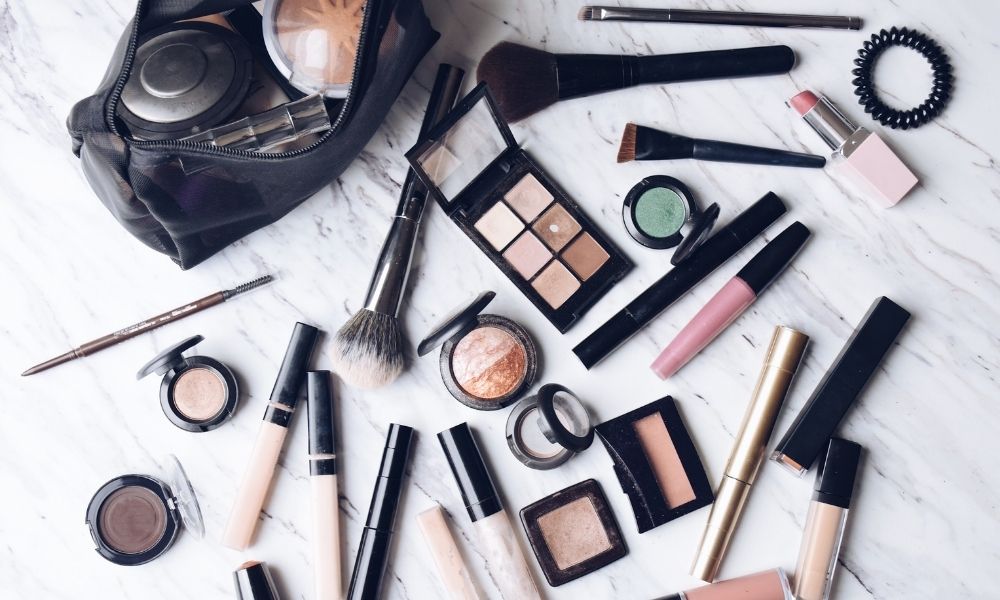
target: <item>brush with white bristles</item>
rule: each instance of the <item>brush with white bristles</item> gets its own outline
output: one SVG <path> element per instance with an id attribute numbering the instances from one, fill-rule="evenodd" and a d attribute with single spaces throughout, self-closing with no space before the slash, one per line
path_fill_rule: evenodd
<path id="1" fill-rule="evenodd" d="M 348 384 L 363 388 L 377 388 L 392 382 L 400 375 L 405 365 L 405 343 L 402 328 L 398 319 L 420 223 L 428 193 L 411 169 L 407 174 L 393 222 L 376 264 L 363 308 L 342 326 L 334 338 L 332 358 L 335 372 Z M 465 72 L 451 65 L 442 64 L 439 68 L 420 131 L 421 138 L 450 110 L 457 96 Z"/>

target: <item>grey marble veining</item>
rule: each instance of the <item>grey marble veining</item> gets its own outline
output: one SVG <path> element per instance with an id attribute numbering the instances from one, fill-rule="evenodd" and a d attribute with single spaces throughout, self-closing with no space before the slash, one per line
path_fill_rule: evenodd
<path id="1" fill-rule="evenodd" d="M 565 336 L 560 336 L 434 205 L 427 212 L 403 320 L 414 342 L 455 304 L 486 288 L 499 292 L 489 311 L 519 320 L 538 339 L 544 364 L 539 382 L 560 382 L 577 391 L 602 421 L 669 393 L 675 396 L 714 485 L 719 478 L 775 323 L 807 332 L 813 340 L 775 431 L 784 432 L 875 296 L 887 295 L 914 313 L 911 323 L 839 431 L 868 448 L 834 591 L 836 599 L 996 598 L 993 574 L 1000 565 L 998 359 L 1000 355 L 1000 126 L 995 118 L 998 5 L 993 2 L 840 3 L 822 6 L 791 2 L 685 2 L 678 7 L 859 14 L 867 21 L 862 32 L 578 22 L 579 3 L 427 0 L 431 20 L 443 34 L 367 148 L 343 176 L 278 223 L 252 234 L 188 273 L 131 239 L 94 197 L 71 150 L 64 122 L 72 104 L 95 88 L 134 2 L 37 2 L 0 0 L 0 281 L 4 416 L 0 420 L 0 598 L 231 598 L 231 570 L 248 557 L 270 562 L 285 598 L 312 597 L 306 423 L 294 422 L 255 545 L 240 555 L 217 544 L 294 320 L 333 331 L 361 306 L 371 266 L 386 232 L 436 64 L 447 59 L 472 71 L 479 56 L 499 40 L 513 40 L 559 52 L 660 53 L 784 43 L 797 50 L 799 64 L 787 76 L 646 87 L 562 103 L 512 127 L 519 141 L 635 261 L 638 267 Z M 414 518 L 434 501 L 444 505 L 476 580 L 491 598 L 498 593 L 433 434 L 463 420 L 473 423 L 511 513 L 545 495 L 592 476 L 603 484 L 631 550 L 626 558 L 561 588 L 549 588 L 528 555 L 546 598 L 651 598 L 698 585 L 688 572 L 707 509 L 639 536 L 604 449 L 597 445 L 553 472 L 530 472 L 510 455 L 503 437 L 506 414 L 473 412 L 452 400 L 440 383 L 436 354 L 413 361 L 397 384 L 368 393 L 338 385 L 344 572 L 350 572 L 389 421 L 406 423 L 420 430 L 387 579 L 386 598 L 427 599 L 443 595 Z M 723 222 L 771 189 L 792 207 L 779 226 L 801 219 L 815 234 L 786 275 L 693 362 L 664 384 L 646 368 L 658 351 L 764 241 L 757 240 L 598 367 L 585 372 L 569 349 L 664 272 L 668 256 L 634 245 L 619 222 L 621 198 L 639 178 L 660 172 L 686 181 L 703 203 L 720 202 Z M 614 164 L 621 129 L 629 120 L 694 136 L 824 153 L 822 143 L 783 102 L 806 87 L 827 94 L 858 123 L 876 129 L 922 179 L 918 189 L 891 211 L 877 208 L 827 172 L 692 162 Z M 98 557 L 83 523 L 87 502 L 102 482 L 126 472 L 160 475 L 170 452 L 181 458 L 199 494 L 208 533 L 203 541 L 184 531 L 167 555 L 143 567 L 121 568 Z M 893 24 L 917 27 L 939 40 L 953 61 L 958 82 L 952 103 L 933 124 L 908 132 L 880 129 L 852 100 L 850 61 L 868 32 Z M 209 434 L 186 434 L 165 420 L 158 405 L 156 376 L 135 382 L 134 371 L 160 349 L 196 332 L 207 337 L 197 350 L 232 365 L 246 393 L 233 421 Z M 793 569 L 812 485 L 765 465 L 720 574 L 726 578 L 777 566 Z M 30 378 L 17 377 L 25 367 L 125 324 L 267 272 L 280 276 L 276 284 L 112 349 Z M 887 55 L 886 76 L 893 98 L 919 98 L 924 79 L 892 73 L 892 64 L 920 65 Z M 326 340 L 316 366 L 329 366 Z"/>

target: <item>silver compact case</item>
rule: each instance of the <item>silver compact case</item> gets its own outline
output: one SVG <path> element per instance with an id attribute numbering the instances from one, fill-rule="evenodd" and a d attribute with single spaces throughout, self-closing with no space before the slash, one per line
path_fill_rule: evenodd
<path id="1" fill-rule="evenodd" d="M 536 394 L 523 400 L 515 406 L 507 419 L 506 436 L 510 450 L 519 461 L 532 469 L 547 470 L 560 466 L 576 454 L 590 447 L 594 438 L 594 430 L 589 413 L 577 396 L 566 387 L 556 384 L 548 384 L 541 386 Z"/>

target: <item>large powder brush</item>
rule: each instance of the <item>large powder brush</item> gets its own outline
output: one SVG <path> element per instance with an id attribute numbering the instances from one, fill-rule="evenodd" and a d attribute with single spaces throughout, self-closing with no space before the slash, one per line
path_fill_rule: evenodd
<path id="1" fill-rule="evenodd" d="M 585 54 L 555 54 L 509 42 L 501 42 L 484 54 L 477 70 L 478 79 L 488 83 L 503 116 L 509 122 L 519 121 L 559 101 L 649 83 L 663 83 L 779 74 L 788 72 L 795 64 L 795 55 L 791 48 L 785 45 L 649 56 L 632 56 Z"/>

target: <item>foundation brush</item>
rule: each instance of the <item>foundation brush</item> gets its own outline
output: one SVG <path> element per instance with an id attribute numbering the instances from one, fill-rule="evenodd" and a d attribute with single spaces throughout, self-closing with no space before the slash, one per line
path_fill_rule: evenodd
<path id="1" fill-rule="evenodd" d="M 587 54 L 555 54 L 509 42 L 501 42 L 484 55 L 477 69 L 478 80 L 487 82 L 505 120 L 512 122 L 523 119 L 559 101 L 638 85 L 779 74 L 789 72 L 794 65 L 796 56 L 790 47 L 784 45 L 648 56 L 630 56 Z"/>
<path id="2" fill-rule="evenodd" d="M 713 140 L 693 138 L 631 123 L 625 127 L 617 157 L 617 163 L 640 161 L 683 159 L 691 159 L 718 162 L 811 168 L 822 168 L 827 161 L 822 156 Z"/>
<path id="3" fill-rule="evenodd" d="M 401 373 L 405 364 L 405 343 L 402 328 L 398 318 L 411 265 L 412 258 L 428 193 L 413 171 L 409 170 L 404 181 L 401 197 L 388 234 L 379 254 L 370 283 L 363 308 L 342 326 L 334 337 L 332 358 L 335 372 L 348 384 L 363 388 L 377 388 L 394 381 Z M 464 74 L 462 69 L 443 63 L 439 68 L 420 131 L 421 137 L 451 109 L 459 91 Z"/>

